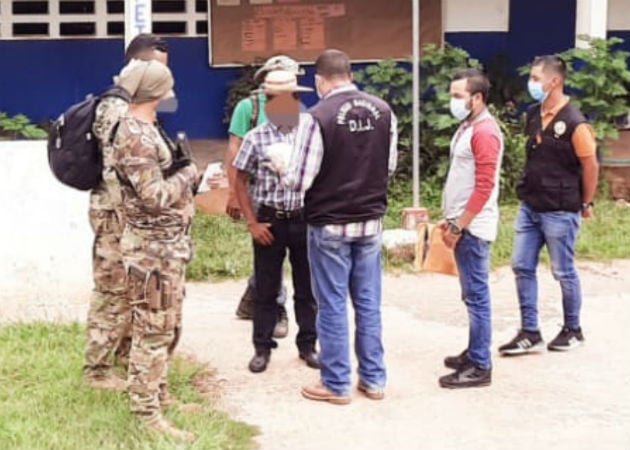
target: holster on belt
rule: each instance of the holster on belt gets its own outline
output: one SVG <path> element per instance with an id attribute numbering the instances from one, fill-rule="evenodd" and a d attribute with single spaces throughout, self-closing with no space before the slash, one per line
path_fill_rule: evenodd
<path id="1" fill-rule="evenodd" d="M 158 268 L 146 269 L 139 265 L 132 263 L 128 265 L 128 271 L 127 275 L 131 296 L 132 304 L 145 304 L 150 310 L 165 310 L 171 307 L 173 303 L 172 298 L 173 292 L 171 280 L 167 276 L 163 276 Z"/>

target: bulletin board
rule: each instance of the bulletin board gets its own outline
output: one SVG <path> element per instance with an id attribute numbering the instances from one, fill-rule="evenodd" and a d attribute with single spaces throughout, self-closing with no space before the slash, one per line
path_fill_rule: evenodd
<path id="1" fill-rule="evenodd" d="M 211 66 L 247 64 L 266 59 L 275 54 L 286 54 L 301 62 L 313 62 L 325 48 L 337 48 L 343 50 L 355 61 L 369 61 L 388 58 L 409 58 L 412 52 L 412 0 L 210 0 L 209 46 Z M 439 29 L 439 35 L 441 40 L 441 8 L 439 20 L 432 21 Z M 440 3 L 433 0 L 428 3 Z M 433 31 L 430 36 L 437 35 Z"/>

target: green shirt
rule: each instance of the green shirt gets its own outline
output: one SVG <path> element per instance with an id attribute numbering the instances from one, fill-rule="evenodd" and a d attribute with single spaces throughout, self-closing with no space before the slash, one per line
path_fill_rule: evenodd
<path id="1" fill-rule="evenodd" d="M 235 108 L 230 121 L 229 133 L 242 139 L 250 129 L 253 106 L 251 98 L 247 97 L 239 101 Z M 265 110 L 266 96 L 262 93 L 258 95 L 258 113 L 257 126 L 267 121 Z"/>

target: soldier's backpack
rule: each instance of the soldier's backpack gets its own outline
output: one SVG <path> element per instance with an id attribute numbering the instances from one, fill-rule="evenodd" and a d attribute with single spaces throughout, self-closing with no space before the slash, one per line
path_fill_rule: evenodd
<path id="1" fill-rule="evenodd" d="M 128 102 L 132 99 L 126 90 L 117 86 L 112 86 L 98 96 L 90 95 L 84 100 L 71 106 L 53 122 L 49 135 L 47 148 L 49 165 L 56 178 L 65 185 L 81 190 L 92 190 L 102 182 L 103 159 L 99 141 L 93 134 L 92 130 L 96 109 L 101 99 L 110 96 L 118 97 Z"/>

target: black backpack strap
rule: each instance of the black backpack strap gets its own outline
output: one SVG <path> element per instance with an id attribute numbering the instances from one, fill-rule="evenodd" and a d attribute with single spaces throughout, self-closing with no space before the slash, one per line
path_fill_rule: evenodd
<path id="1" fill-rule="evenodd" d="M 120 121 L 117 121 L 112 128 L 111 133 L 108 140 L 108 143 L 110 146 L 113 145 L 115 139 L 120 125 Z"/>
<path id="2" fill-rule="evenodd" d="M 252 103 L 252 113 L 250 119 L 250 130 L 256 127 L 257 125 L 260 112 L 260 104 L 258 94 L 254 94 L 250 96 L 250 99 Z"/>
<path id="3" fill-rule="evenodd" d="M 119 98 L 129 103 L 131 102 L 131 96 L 127 90 L 117 85 L 113 85 L 109 87 L 99 95 L 99 99 L 110 96 Z"/>

